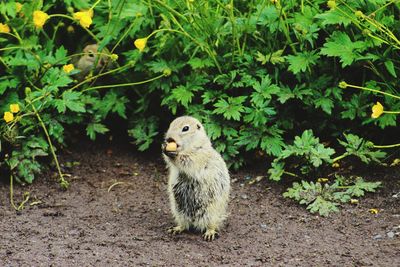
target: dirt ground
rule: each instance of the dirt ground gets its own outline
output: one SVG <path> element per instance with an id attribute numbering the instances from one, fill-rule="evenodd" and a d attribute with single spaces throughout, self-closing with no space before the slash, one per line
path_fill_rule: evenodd
<path id="1" fill-rule="evenodd" d="M 166 171 L 160 155 L 149 158 L 131 151 L 132 147 L 122 146 L 85 144 L 76 146 L 70 153 L 64 152 L 60 159 L 64 167 L 64 172 L 69 173 L 71 185 L 67 191 L 61 191 L 52 171 L 36 179 L 35 184 L 25 187 L 15 186 L 15 200 L 20 202 L 24 192 L 30 191 L 30 199 L 25 209 L 17 213 L 9 203 L 9 183 L 0 184 L 0 266 L 400 266 L 400 199 L 392 196 L 400 190 L 400 167 L 374 171 L 370 169 L 368 179 L 384 181 L 384 186 L 375 194 L 370 194 L 357 205 L 345 205 L 338 214 L 325 218 L 308 213 L 304 208 L 293 201 L 282 197 L 282 193 L 287 185 L 273 183 L 265 179 L 258 184 L 248 185 L 248 179 L 265 174 L 265 171 L 243 170 L 232 175 L 232 196 L 229 219 L 219 238 L 212 242 L 203 241 L 199 233 L 186 233 L 176 236 L 168 235 L 165 230 L 173 225 L 166 190 Z M 369 208 L 378 208 L 379 214 L 368 213 Z"/>

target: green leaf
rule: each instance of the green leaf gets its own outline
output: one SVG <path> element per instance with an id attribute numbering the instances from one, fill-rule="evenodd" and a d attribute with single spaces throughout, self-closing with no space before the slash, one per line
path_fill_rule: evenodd
<path id="1" fill-rule="evenodd" d="M 241 117 L 241 113 L 245 110 L 245 108 L 242 103 L 246 100 L 247 96 L 241 96 L 237 97 L 230 97 L 226 100 L 224 99 L 217 100 L 219 101 L 213 105 L 217 108 L 212 112 L 216 114 L 222 114 L 227 120 L 231 119 L 239 121 Z"/>
<path id="2" fill-rule="evenodd" d="M 343 67 L 350 65 L 355 60 L 360 56 L 360 52 L 362 52 L 366 47 L 365 43 L 361 41 L 352 42 L 349 36 L 344 32 L 335 31 L 324 45 L 320 53 L 321 55 L 325 55 L 333 57 L 339 57 Z"/>
<path id="3" fill-rule="evenodd" d="M 282 49 L 275 51 L 275 52 L 264 55 L 260 52 L 258 50 L 256 60 L 260 62 L 261 62 L 262 65 L 264 65 L 268 62 L 270 62 L 272 65 L 284 63 L 285 61 L 285 57 L 282 56 L 284 50 Z"/>
<path id="4" fill-rule="evenodd" d="M 72 111 L 77 112 L 84 112 L 86 111 L 84 103 L 82 103 L 81 99 L 81 95 L 83 95 L 79 92 L 69 91 L 65 91 L 62 96 L 62 99 L 65 106 Z"/>
<path id="5" fill-rule="evenodd" d="M 388 71 L 393 77 L 397 78 L 397 76 L 394 66 L 393 62 L 390 60 L 388 60 L 384 62 L 385 66 Z"/>
<path id="6" fill-rule="evenodd" d="M 316 62 L 319 58 L 319 56 L 316 51 L 303 51 L 305 52 L 300 52 L 295 55 L 290 55 L 286 56 L 286 58 L 289 64 L 289 66 L 288 70 L 292 71 L 295 75 L 296 74 L 300 72 L 304 72 L 308 69 L 309 71 L 311 66 L 316 64 Z"/>
<path id="7" fill-rule="evenodd" d="M 317 98 L 314 103 L 316 108 L 320 108 L 319 107 L 325 112 L 328 114 L 331 114 L 332 110 L 332 109 L 334 105 L 332 100 L 328 98 Z"/>
<path id="8" fill-rule="evenodd" d="M 351 18 L 350 18 L 337 9 L 332 9 L 324 13 L 315 15 L 315 18 L 321 19 L 322 21 L 322 25 L 324 26 L 328 25 L 332 25 L 339 24 L 337 25 L 349 26 L 347 25 L 351 24 Z M 341 5 L 341 9 L 343 8 Z"/>
<path id="9" fill-rule="evenodd" d="M 149 146 L 153 143 L 154 137 L 156 137 L 158 133 L 157 128 L 158 120 L 156 117 L 152 116 L 153 117 L 138 119 L 140 120 L 135 121 L 135 125 L 133 129 L 128 130 L 129 137 L 130 136 L 134 138 L 134 144 L 137 145 L 139 150 L 143 151 L 149 148 Z"/>
<path id="10" fill-rule="evenodd" d="M 328 213 L 334 212 L 338 212 L 339 210 L 337 206 L 338 206 L 338 204 L 324 199 L 323 197 L 319 196 L 315 199 L 315 201 L 308 205 L 307 208 L 312 213 L 314 213 L 318 212 L 321 216 L 326 216 L 330 214 Z"/>
<path id="11" fill-rule="evenodd" d="M 282 176 L 283 175 L 285 170 L 284 171 L 285 164 L 282 162 L 277 161 L 279 160 L 275 160 L 271 163 L 271 167 L 268 171 L 270 181 L 271 180 L 276 181 L 280 181 Z"/>
<path id="12" fill-rule="evenodd" d="M 91 140 L 95 140 L 96 138 L 97 133 L 103 134 L 109 131 L 109 130 L 104 124 L 95 122 L 87 125 L 86 130 L 87 134 Z"/>
<path id="13" fill-rule="evenodd" d="M 187 108 L 189 103 L 191 103 L 192 99 L 194 95 L 192 91 L 189 90 L 184 86 L 181 85 L 172 90 L 172 95 L 175 100 L 180 103 L 185 107 Z"/>

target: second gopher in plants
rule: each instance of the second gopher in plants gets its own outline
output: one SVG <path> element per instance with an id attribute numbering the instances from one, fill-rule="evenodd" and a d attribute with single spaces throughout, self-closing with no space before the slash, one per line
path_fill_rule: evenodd
<path id="1" fill-rule="evenodd" d="M 165 141 L 162 147 L 164 157 L 169 169 L 168 191 L 169 195 L 171 208 L 176 224 L 176 226 L 168 230 L 174 235 L 190 228 L 196 229 L 204 233 L 204 239 L 209 241 L 214 240 L 216 235 L 227 215 L 226 211 L 229 197 L 230 187 L 230 179 L 227 167 L 221 156 L 213 147 L 205 131 L 203 126 L 197 119 L 187 116 L 183 116 L 175 119 L 170 125 L 165 137 Z"/>

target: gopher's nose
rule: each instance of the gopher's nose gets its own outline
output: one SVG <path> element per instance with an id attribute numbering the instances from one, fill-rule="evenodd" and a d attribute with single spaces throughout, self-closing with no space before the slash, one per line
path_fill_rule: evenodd
<path id="1" fill-rule="evenodd" d="M 176 141 L 172 138 L 170 137 L 166 139 L 166 143 L 172 143 L 172 142 L 176 143 Z"/>

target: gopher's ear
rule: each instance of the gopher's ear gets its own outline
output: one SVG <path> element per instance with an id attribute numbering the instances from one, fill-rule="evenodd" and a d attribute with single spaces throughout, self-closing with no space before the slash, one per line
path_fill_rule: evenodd
<path id="1" fill-rule="evenodd" d="M 198 131 L 201 127 L 198 123 L 197 126 Z"/>

